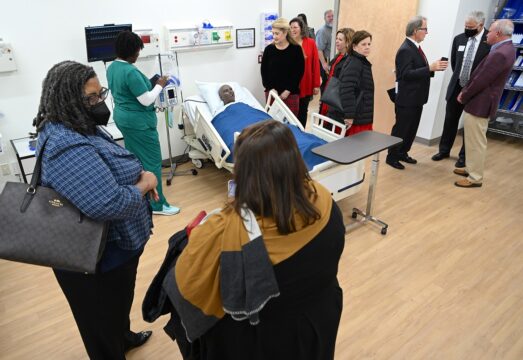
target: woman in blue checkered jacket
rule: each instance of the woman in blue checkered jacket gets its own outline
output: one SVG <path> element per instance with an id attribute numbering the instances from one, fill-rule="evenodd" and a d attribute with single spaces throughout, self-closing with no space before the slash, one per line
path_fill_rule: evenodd
<path id="1" fill-rule="evenodd" d="M 107 96 L 107 89 L 102 88 L 93 68 L 71 61 L 64 61 L 52 67 L 45 78 L 38 113 L 34 122 L 38 132 L 37 156 L 42 156 L 42 185 L 49 186 L 68 199 L 83 213 L 92 219 L 110 222 L 106 245 L 95 274 L 85 274 L 53 269 L 59 284 L 69 303 L 87 352 L 91 359 L 125 359 L 125 352 L 146 342 L 151 335 L 151 331 L 131 332 L 129 315 L 134 296 L 135 281 L 138 263 L 153 226 L 149 198 L 159 198 L 156 191 L 157 179 L 153 173 L 144 171 L 139 160 L 133 155 L 113 141 L 98 125 L 106 125 L 111 113 L 104 101 Z M 46 139 L 46 144 L 42 154 L 41 148 Z"/>

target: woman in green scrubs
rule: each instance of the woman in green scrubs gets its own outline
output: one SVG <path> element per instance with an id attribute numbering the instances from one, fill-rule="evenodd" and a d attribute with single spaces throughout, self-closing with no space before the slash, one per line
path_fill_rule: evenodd
<path id="1" fill-rule="evenodd" d="M 162 157 L 157 126 L 157 119 L 154 107 L 154 101 L 167 82 L 167 77 L 162 77 L 158 79 L 154 88 L 148 78 L 134 65 L 143 46 L 141 38 L 135 33 L 128 31 L 123 31 L 118 36 L 115 43 L 115 47 L 117 58 L 107 69 L 108 84 L 115 103 L 113 118 L 124 139 L 125 147 L 139 158 L 145 170 L 153 172 L 158 180 L 157 191 L 159 195 L 159 201 L 150 200 L 154 214 L 175 215 L 181 210 L 177 207 L 169 205 L 162 191 L 161 170 Z"/>

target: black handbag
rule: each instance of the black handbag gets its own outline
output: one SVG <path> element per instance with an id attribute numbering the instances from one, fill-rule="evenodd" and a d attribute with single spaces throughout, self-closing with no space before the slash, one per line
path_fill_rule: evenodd
<path id="1" fill-rule="evenodd" d="M 334 110 L 338 112 L 343 112 L 343 106 L 341 101 L 340 92 L 340 88 L 341 82 L 336 76 L 332 76 L 329 80 L 321 96 L 320 101 L 328 105 Z M 357 114 L 361 112 L 363 103 L 363 93 L 361 90 L 356 96 L 356 112 Z M 344 68 L 350 63 L 351 59 L 350 58 L 346 60 L 340 73 L 342 73 Z M 363 74 L 362 71 L 360 74 L 360 80 Z"/>
<path id="2" fill-rule="evenodd" d="M 332 76 L 329 80 L 325 88 L 322 93 L 320 100 L 321 102 L 326 104 L 330 107 L 336 111 L 341 112 L 343 111 L 343 107 L 341 103 L 340 93 L 340 80 L 336 77 Z"/>
<path id="3" fill-rule="evenodd" d="M 104 250 L 108 226 L 106 222 L 95 221 L 87 217 L 66 199 L 51 188 L 38 185 L 41 174 L 42 155 L 45 147 L 44 143 L 36 163 L 30 184 L 7 182 L 0 196 L 0 258 L 8 260 L 78 272 L 95 273 L 98 262 Z"/>

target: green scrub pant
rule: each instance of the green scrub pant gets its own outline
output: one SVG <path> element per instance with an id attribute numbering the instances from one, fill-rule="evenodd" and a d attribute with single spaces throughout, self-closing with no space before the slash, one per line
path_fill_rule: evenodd
<path id="1" fill-rule="evenodd" d="M 161 165 L 162 161 L 158 131 L 154 128 L 150 128 L 145 130 L 138 130 L 126 127 L 118 126 L 124 138 L 125 148 L 136 156 L 141 162 L 144 170 L 149 171 L 155 174 L 159 183 L 156 188 L 159 196 L 159 202 L 150 201 L 153 211 L 160 211 L 163 209 L 163 205 L 169 206 L 169 205 L 162 191 L 162 180 L 161 173 L 162 169 Z"/>

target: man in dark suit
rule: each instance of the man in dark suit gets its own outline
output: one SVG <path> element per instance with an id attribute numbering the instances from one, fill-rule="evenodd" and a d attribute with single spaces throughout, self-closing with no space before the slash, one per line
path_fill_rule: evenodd
<path id="1" fill-rule="evenodd" d="M 464 118 L 466 153 L 466 168 L 455 168 L 454 173 L 467 178 L 455 182 L 455 186 L 469 188 L 482 186 L 487 144 L 486 134 L 488 126 L 489 118 L 495 116 L 506 81 L 512 70 L 516 55 L 515 49 L 511 39 L 514 28 L 512 21 L 505 19 L 495 21 L 491 26 L 487 38 L 487 43 L 492 46 L 489 53 L 472 73 L 469 81 L 458 96 L 457 101 L 464 104 Z"/>
<path id="2" fill-rule="evenodd" d="M 407 154 L 410 150 L 418 129 L 424 104 L 428 101 L 430 78 L 434 75 L 434 71 L 444 71 L 447 67 L 448 61 L 438 60 L 429 64 L 422 49 L 419 45 L 424 39 L 428 31 L 426 18 L 417 15 L 409 21 L 406 28 L 406 38 L 396 54 L 395 67 L 397 85 L 395 102 L 396 122 L 391 131 L 391 135 L 403 138 L 403 143 L 399 146 L 389 149 L 386 163 L 397 169 L 405 169 L 404 165 L 400 161 L 415 164 L 418 162 Z"/>
<path id="3" fill-rule="evenodd" d="M 490 52 L 490 46 L 486 42 L 486 38 L 487 32 L 484 28 L 485 16 L 483 12 L 477 11 L 473 11 L 467 17 L 465 21 L 465 31 L 455 37 L 452 45 L 451 58 L 451 67 L 453 71 L 452 77 L 448 86 L 446 97 L 447 104 L 443 130 L 439 145 L 439 152 L 432 157 L 432 160 L 439 161 L 450 156 L 450 151 L 454 143 L 458 128 L 459 120 L 463 111 L 464 106 L 457 101 L 457 96 L 468 81 L 471 73 L 481 61 Z M 464 140 L 455 166 L 459 168 L 465 167 L 465 146 Z"/>

